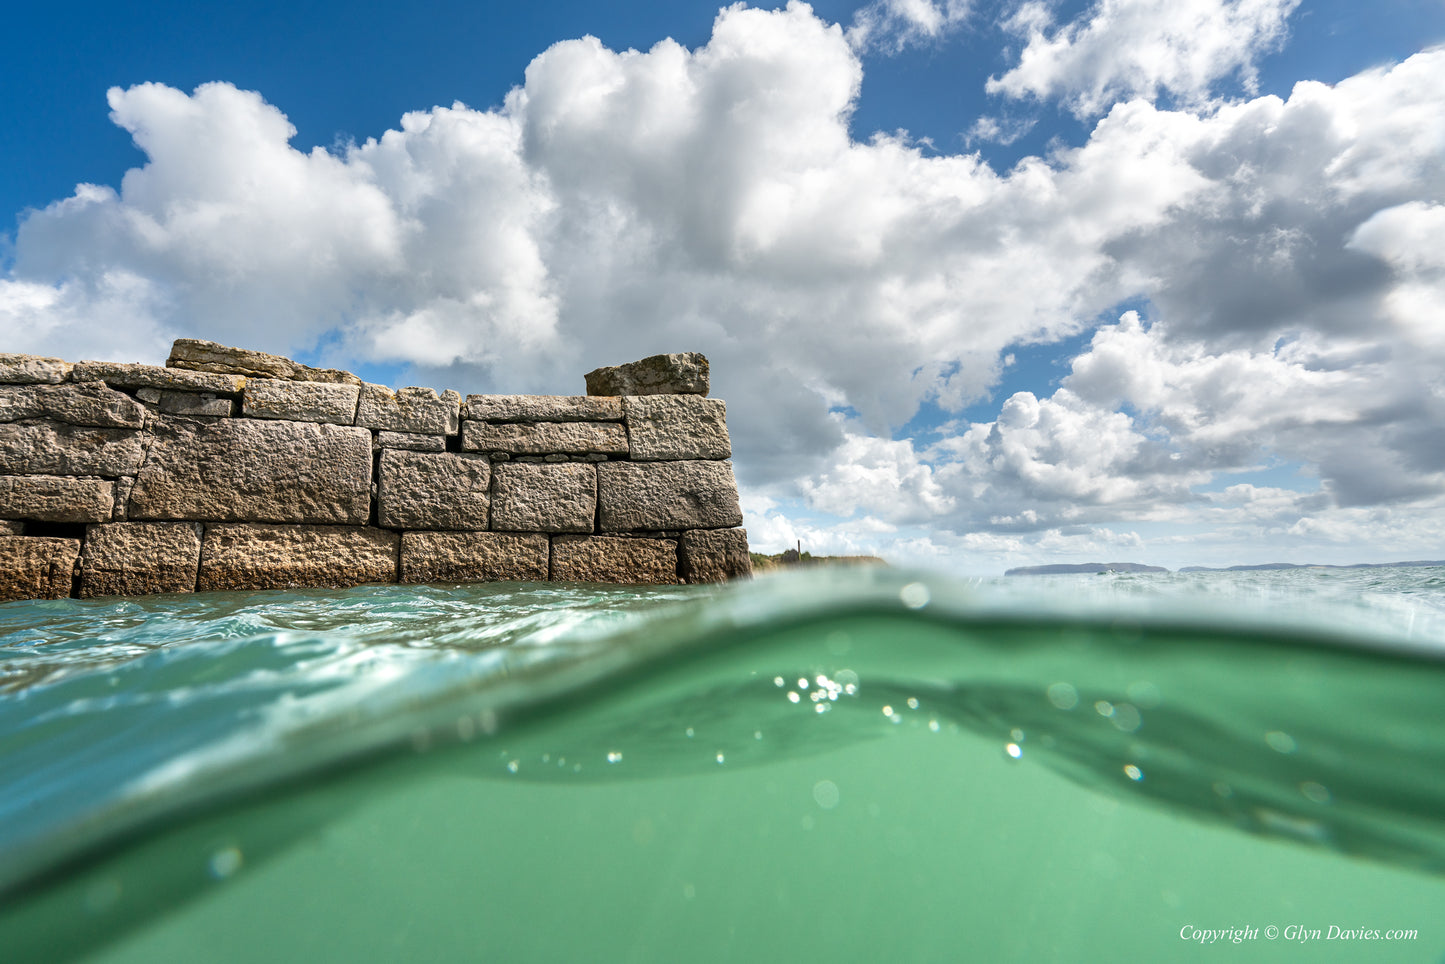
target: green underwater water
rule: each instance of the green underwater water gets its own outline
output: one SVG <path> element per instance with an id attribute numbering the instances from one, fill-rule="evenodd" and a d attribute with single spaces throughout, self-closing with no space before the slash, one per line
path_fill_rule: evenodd
<path id="1" fill-rule="evenodd" d="M 1444 575 L 1437 570 L 1095 577 L 965 584 L 893 572 L 830 571 L 721 589 L 523 586 L 365 587 L 341 593 L 225 594 L 108 603 L 70 601 L 0 606 L 0 957 L 8 961 L 719 961 L 1442 960 L 1445 893 Z"/>

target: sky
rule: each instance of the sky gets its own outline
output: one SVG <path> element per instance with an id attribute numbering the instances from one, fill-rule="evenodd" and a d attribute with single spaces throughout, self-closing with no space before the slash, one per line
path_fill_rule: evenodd
<path id="1" fill-rule="evenodd" d="M 175 337 L 199 337 L 352 370 L 374 381 L 476 392 L 580 394 L 585 371 L 661 352 L 701 350 L 712 360 L 713 394 L 726 400 L 745 518 L 753 550 L 878 554 L 892 562 L 987 576 L 1017 565 L 1120 560 L 1167 566 L 1445 559 L 1445 3 L 1440 0 L 1067 0 L 886 0 L 757 6 L 630 0 L 605 4 L 295 0 L 215 6 L 169 2 L 36 4 L 7 13 L 0 68 L 0 350 L 160 364 Z"/>

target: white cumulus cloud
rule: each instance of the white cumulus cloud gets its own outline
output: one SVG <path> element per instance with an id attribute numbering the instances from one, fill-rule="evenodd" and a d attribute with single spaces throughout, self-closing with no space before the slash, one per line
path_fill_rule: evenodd
<path id="1" fill-rule="evenodd" d="M 848 41 L 859 50 L 876 49 L 895 54 L 910 46 L 936 41 L 966 23 L 973 11 L 973 0 L 875 0 L 857 11 L 847 33 Z"/>
<path id="2" fill-rule="evenodd" d="M 801 480 L 800 485 L 805 500 L 811 508 L 842 517 L 852 516 L 861 509 L 877 513 L 889 521 L 898 523 L 930 521 L 953 507 L 955 500 L 941 489 L 930 466 L 922 462 L 909 440 L 896 441 L 849 433 L 832 455 L 831 463 L 812 477 Z"/>
<path id="3" fill-rule="evenodd" d="M 1048 2 L 1026 0 L 1005 22 L 1005 27 L 1026 40 L 1016 67 L 988 81 L 987 91 L 1015 98 L 1060 99 L 1081 117 L 1101 114 L 1118 101 L 1136 98 L 1154 99 L 1165 93 L 1186 104 L 1206 101 L 1216 82 L 1234 74 L 1248 91 L 1254 90 L 1258 56 L 1276 48 L 1285 36 L 1287 19 L 1300 0 L 1101 0 L 1075 21 L 1056 27 Z"/>

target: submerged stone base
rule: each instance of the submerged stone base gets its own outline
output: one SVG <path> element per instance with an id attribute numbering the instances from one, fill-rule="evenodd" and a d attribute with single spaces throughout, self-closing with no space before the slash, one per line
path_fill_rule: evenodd
<path id="1" fill-rule="evenodd" d="M 185 522 L 148 523 L 121 522 L 88 526 L 82 558 L 79 593 L 81 597 L 189 592 L 195 588 L 202 543 L 203 528 L 200 524 Z"/>
<path id="2" fill-rule="evenodd" d="M 342 588 L 368 582 L 396 582 L 399 538 L 395 532 L 367 527 L 222 524 L 207 527 L 201 551 L 197 589 L 201 591 L 319 587 Z"/>
<path id="3" fill-rule="evenodd" d="M 546 534 L 486 532 L 407 532 L 401 537 L 400 582 L 411 583 L 511 581 L 544 581 L 548 580 L 550 543 Z"/>
<path id="4" fill-rule="evenodd" d="M 644 537 L 582 536 L 558 535 L 552 539 L 551 579 L 557 581 L 668 584 L 679 583 L 676 540 Z"/>
<path id="5" fill-rule="evenodd" d="M 80 540 L 61 538 L 0 536 L 0 601 L 64 598 L 71 595 L 77 561 L 81 547 Z"/>

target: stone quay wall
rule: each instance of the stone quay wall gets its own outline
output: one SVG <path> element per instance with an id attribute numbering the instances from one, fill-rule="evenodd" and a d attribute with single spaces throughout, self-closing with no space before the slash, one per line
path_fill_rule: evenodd
<path id="1" fill-rule="evenodd" d="M 708 361 L 696 353 L 660 356 L 587 374 L 585 396 L 461 395 L 422 388 L 392 390 L 341 371 L 311 368 L 277 356 L 182 338 L 163 367 L 0 354 L 0 600 L 345 586 L 367 583 L 449 583 L 504 580 L 667 584 L 713 582 L 751 574 L 722 400 L 708 397 Z"/>

